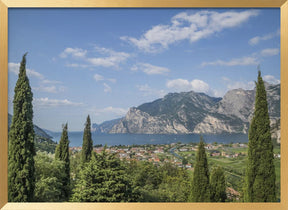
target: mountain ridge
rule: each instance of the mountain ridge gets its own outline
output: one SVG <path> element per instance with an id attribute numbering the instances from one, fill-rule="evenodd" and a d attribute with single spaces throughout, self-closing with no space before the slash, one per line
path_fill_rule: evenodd
<path id="1" fill-rule="evenodd" d="M 109 133 L 128 133 L 151 134 L 176 134 L 203 133 L 210 134 L 233 133 L 247 133 L 249 128 L 249 123 L 253 116 L 255 94 L 255 90 L 234 89 L 229 91 L 221 98 L 217 98 L 209 96 L 203 93 L 197 93 L 193 91 L 178 93 L 170 93 L 159 99 L 130 108 L 127 114 L 117 123 L 113 126 Z M 280 118 L 280 84 L 273 85 L 266 83 L 269 112 L 271 123 Z"/>

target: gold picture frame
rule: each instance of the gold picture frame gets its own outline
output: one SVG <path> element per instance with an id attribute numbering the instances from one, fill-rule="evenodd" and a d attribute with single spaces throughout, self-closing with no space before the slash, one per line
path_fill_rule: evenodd
<path id="1" fill-rule="evenodd" d="M 231 209 L 235 210 L 246 209 L 257 209 L 266 210 L 271 209 L 288 210 L 288 155 L 287 151 L 288 145 L 288 128 L 288 111 L 288 0 L 177 0 L 179 1 L 171 0 L 112 0 L 39 0 L 35 1 L 31 0 L 0 0 L 0 208 L 4 210 L 15 209 L 43 209 L 47 210 L 62 209 L 87 209 L 85 210 L 94 209 L 110 210 L 135 209 L 139 210 L 156 209 L 162 210 L 177 209 L 187 210 L 190 209 L 204 210 L 215 209 Z M 170 8 L 174 7 L 181 8 L 203 8 L 205 7 L 214 8 L 280 8 L 281 14 L 281 110 L 281 169 L 281 203 L 8 203 L 8 180 L 7 176 L 8 166 L 8 87 L 8 8 L 42 8 L 44 7 L 49 8 L 78 8 L 76 7 L 87 8 L 91 7 L 98 8 L 135 8 L 139 7 L 152 8 Z"/>

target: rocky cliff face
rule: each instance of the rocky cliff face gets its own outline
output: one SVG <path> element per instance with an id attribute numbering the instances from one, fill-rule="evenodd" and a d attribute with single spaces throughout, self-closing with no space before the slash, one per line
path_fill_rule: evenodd
<path id="1" fill-rule="evenodd" d="M 123 118 L 118 118 L 120 119 L 109 120 L 111 121 L 106 121 L 100 124 L 95 124 L 97 123 L 92 124 L 92 126 L 91 131 L 97 133 L 109 133 L 111 129 L 112 129 L 114 125 L 119 123 L 122 119 Z"/>
<path id="2" fill-rule="evenodd" d="M 131 108 L 128 112 L 124 119 L 122 119 L 119 123 L 114 126 L 110 132 L 111 133 L 137 133 L 156 134 L 154 133 L 160 134 L 164 134 L 168 133 L 170 134 L 185 133 L 189 133 L 189 130 L 184 126 L 175 120 L 166 119 L 160 116 L 151 116 L 151 115 L 136 108 Z"/>
<path id="3" fill-rule="evenodd" d="M 202 122 L 196 125 L 192 133 L 198 133 L 196 134 L 207 133 L 213 134 L 228 133 L 242 133 L 246 134 L 247 133 L 248 127 L 247 123 L 243 122 L 236 123 L 234 122 L 231 123 L 232 120 L 233 122 L 233 118 L 220 119 L 212 116 L 211 115 L 207 115 L 203 120 Z M 236 121 L 239 121 L 239 119 L 235 118 Z"/>
<path id="4" fill-rule="evenodd" d="M 235 116 L 245 122 L 249 122 L 250 120 L 249 118 L 251 114 L 251 109 L 253 106 L 255 98 L 255 92 L 256 91 L 252 90 L 234 89 L 236 90 L 231 90 L 226 93 L 223 98 L 220 102 L 216 104 L 214 111 L 221 114 Z"/>
<path id="5" fill-rule="evenodd" d="M 253 116 L 254 103 L 255 97 L 255 90 L 251 90 L 235 89 L 227 92 L 223 98 L 217 98 L 211 97 L 202 93 L 189 92 L 181 93 L 170 93 L 163 98 L 152 102 L 143 104 L 138 107 L 131 108 L 124 118 L 112 127 L 109 133 L 133 133 L 156 134 L 177 134 L 200 133 L 220 134 L 221 133 L 248 133 L 249 123 Z M 280 118 L 280 85 L 272 85 L 266 84 L 269 111 L 271 122 Z"/>

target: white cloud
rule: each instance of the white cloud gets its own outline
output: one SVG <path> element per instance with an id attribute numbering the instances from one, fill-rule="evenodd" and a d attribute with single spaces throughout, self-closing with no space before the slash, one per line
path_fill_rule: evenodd
<path id="1" fill-rule="evenodd" d="M 87 50 L 84 50 L 80 48 L 71 48 L 69 47 L 65 49 L 59 56 L 62 58 L 66 58 L 70 55 L 77 58 L 82 58 L 86 56 L 87 52 Z"/>
<path id="2" fill-rule="evenodd" d="M 54 80 L 49 80 L 45 79 L 41 81 L 41 83 L 46 84 L 61 84 L 62 82 Z"/>
<path id="3" fill-rule="evenodd" d="M 103 83 L 104 87 L 104 91 L 105 93 L 112 92 L 112 88 L 108 85 L 109 84 Z"/>
<path id="4" fill-rule="evenodd" d="M 66 64 L 67 67 L 78 68 L 84 68 L 96 66 L 107 67 L 105 68 L 111 67 L 118 68 L 120 64 L 125 62 L 131 55 L 127 53 L 123 52 L 119 52 L 106 48 L 101 48 L 97 46 L 95 46 L 93 50 L 95 54 L 95 50 L 97 52 L 97 56 L 89 56 L 87 55 L 88 51 L 80 48 L 66 48 L 60 55 L 61 58 L 68 58 L 68 55 L 72 55 L 72 58 L 77 60 L 77 62 L 81 61 L 81 63 L 77 63 L 73 62 L 73 63 Z"/>
<path id="5" fill-rule="evenodd" d="M 168 68 L 152 65 L 148 63 L 138 63 L 134 65 L 133 65 L 131 69 L 133 71 L 141 71 L 147 74 L 148 75 L 162 75 L 166 74 L 171 71 Z"/>
<path id="6" fill-rule="evenodd" d="M 138 85 L 136 86 L 140 92 L 142 92 L 144 96 L 151 96 L 162 97 L 167 93 L 163 90 L 159 90 L 151 88 L 148 84 L 144 84 L 146 85 Z"/>
<path id="7" fill-rule="evenodd" d="M 139 39 L 132 37 L 125 36 L 120 39 L 127 41 L 135 46 L 141 50 L 148 52 L 158 52 L 169 47 L 173 43 L 185 40 L 189 40 L 191 42 L 195 42 L 213 35 L 218 32 L 220 32 L 225 29 L 238 26 L 250 19 L 250 18 L 259 14 L 258 10 L 248 10 L 244 11 L 230 11 L 219 13 L 221 12 L 209 11 L 202 11 L 192 14 L 188 14 L 187 12 L 183 12 L 176 15 L 171 19 L 171 23 L 168 25 L 158 25 L 154 26 L 143 34 Z"/>
<path id="8" fill-rule="evenodd" d="M 278 48 L 269 48 L 262 50 L 260 53 L 261 56 L 265 57 L 278 55 L 280 51 Z"/>
<path id="9" fill-rule="evenodd" d="M 49 86 L 43 87 L 45 86 L 41 86 L 39 87 L 33 87 L 33 91 L 34 90 L 42 92 L 55 93 L 57 93 L 58 92 L 56 87 L 54 86 Z"/>
<path id="10" fill-rule="evenodd" d="M 43 86 L 43 84 L 61 84 L 61 82 L 60 81 L 50 80 L 47 79 L 40 73 L 30 69 L 26 69 L 27 76 L 29 77 L 33 77 L 39 80 L 40 86 L 41 87 L 33 87 L 33 90 L 42 92 L 53 93 L 61 92 L 65 90 L 65 87 L 63 86 L 57 87 L 53 85 L 54 86 Z M 20 74 L 19 73 L 19 69 L 20 65 L 19 63 L 8 63 L 8 70 L 16 75 Z"/>
<path id="11" fill-rule="evenodd" d="M 43 98 L 37 98 L 33 100 L 34 103 L 36 107 L 44 107 L 48 108 L 49 107 L 54 107 L 71 106 L 82 106 L 83 104 L 84 103 L 80 103 L 72 102 L 66 99 L 61 100 L 55 99 L 50 99 L 47 97 Z"/>
<path id="12" fill-rule="evenodd" d="M 201 66 L 203 67 L 208 66 L 242 66 L 259 65 L 260 63 L 260 59 L 263 57 L 268 57 L 278 55 L 280 51 L 278 48 L 266 48 L 268 49 L 264 49 L 259 52 L 254 53 L 250 56 L 246 56 L 239 58 L 234 58 L 230 60 L 226 61 L 220 59 L 215 61 L 209 62 L 202 62 Z"/>
<path id="13" fill-rule="evenodd" d="M 58 87 L 54 86 L 40 86 L 38 87 L 33 87 L 33 90 L 41 92 L 52 93 L 56 93 L 65 91 L 66 88 L 62 86 Z"/>
<path id="14" fill-rule="evenodd" d="M 184 79 L 174 79 L 176 80 L 171 80 L 167 81 L 166 86 L 167 87 L 175 90 L 176 91 L 190 91 L 191 89 L 191 85 L 189 81 Z"/>
<path id="15" fill-rule="evenodd" d="M 10 62 L 12 63 L 8 63 L 8 70 L 16 75 L 20 74 L 19 73 L 20 63 L 16 63 Z M 26 69 L 26 72 L 29 77 L 34 77 L 40 79 L 44 79 L 44 76 L 38 72 L 35 71 L 31 69 Z"/>
<path id="16" fill-rule="evenodd" d="M 118 68 L 120 64 L 126 61 L 131 55 L 127 53 L 123 52 L 117 52 L 110 49 L 105 48 L 101 48 L 96 46 L 95 49 L 97 51 L 101 54 L 106 55 L 106 57 L 97 57 L 87 58 L 88 63 L 89 63 L 94 66 L 110 67 L 114 67 Z"/>
<path id="17" fill-rule="evenodd" d="M 96 81 L 103 81 L 104 79 L 104 77 L 98 74 L 94 74 L 94 76 L 93 76 Z"/>
<path id="18" fill-rule="evenodd" d="M 255 87 L 255 83 L 253 81 L 247 82 L 241 82 L 237 81 L 239 82 L 234 82 L 227 85 L 227 87 L 229 90 L 242 88 L 242 89 L 246 90 L 250 90 L 254 88 Z"/>
<path id="19" fill-rule="evenodd" d="M 93 113 L 97 116 L 105 114 L 113 114 L 119 116 L 123 116 L 127 113 L 129 109 L 120 108 L 109 106 L 110 107 L 106 107 L 101 109 L 93 108 L 89 110 L 89 111 Z"/>
<path id="20" fill-rule="evenodd" d="M 200 65 L 203 66 L 210 66 L 208 65 L 217 66 L 215 65 L 224 66 L 243 66 L 254 65 L 258 65 L 259 63 L 258 59 L 256 57 L 250 56 L 251 57 L 247 56 L 249 57 L 236 58 L 229 60 L 231 61 L 216 60 L 218 61 L 208 62 L 204 62 Z"/>
<path id="21" fill-rule="evenodd" d="M 65 65 L 66 67 L 79 68 L 86 68 L 90 66 L 83 64 L 81 64 L 73 63 L 69 63 Z"/>
<path id="22" fill-rule="evenodd" d="M 196 92 L 201 92 L 208 93 L 208 92 L 210 88 L 208 84 L 201 80 L 195 79 L 196 80 L 192 80 L 190 83 L 192 87 L 192 90 Z"/>
<path id="23" fill-rule="evenodd" d="M 263 80 L 271 84 L 279 84 L 280 82 L 280 80 L 275 78 L 274 76 L 270 75 L 265 75 L 264 77 L 263 75 Z"/>
<path id="24" fill-rule="evenodd" d="M 254 37 L 249 40 L 249 44 L 253 46 L 258 44 L 259 42 L 268 40 L 280 35 L 280 30 L 277 30 L 276 32 L 263 35 L 264 36 L 258 36 Z"/>
<path id="25" fill-rule="evenodd" d="M 195 80 L 190 81 L 183 79 L 174 79 L 176 80 L 171 80 L 167 81 L 166 86 L 166 87 L 174 90 L 175 91 L 181 92 L 184 91 L 190 91 L 192 90 L 196 92 L 201 92 L 206 93 L 206 94 L 210 92 L 210 88 L 208 84 L 203 81 L 198 79 L 193 79 Z"/>
<path id="26" fill-rule="evenodd" d="M 106 78 L 103 76 L 98 74 L 94 74 L 94 76 L 93 77 L 96 82 L 100 82 L 101 81 L 105 83 L 103 83 L 104 87 L 104 92 L 111 92 L 112 90 L 112 88 L 106 83 L 103 81 L 107 81 L 111 83 L 116 83 L 117 80 L 113 78 Z"/>

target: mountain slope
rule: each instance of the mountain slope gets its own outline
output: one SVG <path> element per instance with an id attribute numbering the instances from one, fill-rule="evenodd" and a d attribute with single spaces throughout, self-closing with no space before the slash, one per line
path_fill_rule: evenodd
<path id="1" fill-rule="evenodd" d="M 177 93 L 171 93 L 160 99 L 131 108 L 123 119 L 113 126 L 109 133 L 133 133 L 156 134 L 176 134 L 199 133 L 208 133 L 212 134 L 227 133 L 247 133 L 249 127 L 249 123 L 253 114 L 255 95 L 255 90 L 251 90 L 235 89 L 227 92 L 223 98 L 217 98 L 211 97 L 202 93 L 189 92 Z M 269 112 L 272 121 L 273 120 L 280 118 L 280 85 L 272 85 L 266 84 Z"/>
<path id="2" fill-rule="evenodd" d="M 36 151 L 44 151 L 52 153 L 53 153 L 55 152 L 56 144 L 57 146 L 56 142 L 53 141 L 51 136 L 46 133 L 45 131 L 36 125 L 34 124 L 35 140 L 35 145 Z M 8 129 L 9 131 L 12 121 L 12 115 L 8 113 Z"/>
<path id="3" fill-rule="evenodd" d="M 211 97 L 202 93 L 196 93 L 192 91 L 190 92 L 174 93 L 170 93 L 163 98 L 154 101 L 150 103 L 146 103 L 141 105 L 136 108 L 131 108 L 123 119 L 116 125 L 111 129 L 110 133 L 156 133 L 160 134 L 167 133 L 174 133 L 172 134 L 181 133 L 191 133 L 191 130 L 199 123 L 203 120 L 209 111 L 221 98 L 217 98 Z"/>
<path id="4" fill-rule="evenodd" d="M 119 123 L 122 119 L 123 118 L 117 118 L 119 119 L 109 120 L 111 121 L 106 121 L 100 124 L 93 123 L 92 126 L 91 131 L 97 133 L 107 133 L 111 130 L 114 125 Z"/>

